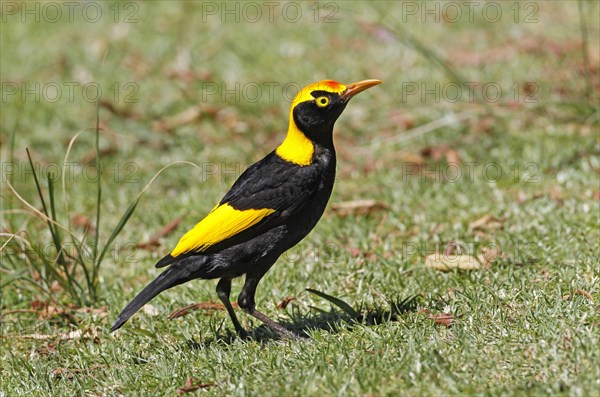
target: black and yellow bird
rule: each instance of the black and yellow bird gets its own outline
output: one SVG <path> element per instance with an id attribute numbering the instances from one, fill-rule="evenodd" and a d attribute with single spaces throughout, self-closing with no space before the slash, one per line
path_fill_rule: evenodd
<path id="1" fill-rule="evenodd" d="M 333 125 L 353 96 L 382 82 L 378 80 L 367 80 L 345 85 L 329 79 L 306 86 L 296 95 L 291 104 L 287 136 L 279 147 L 243 172 L 229 191 L 212 211 L 181 238 L 174 249 L 157 263 L 156 267 L 170 266 L 147 286 L 125 307 L 112 327 L 111 332 L 119 328 L 144 305 L 164 290 L 194 279 L 220 279 L 215 290 L 225 306 L 239 335 L 247 335 L 238 320 L 229 299 L 232 279 L 246 275 L 243 288 L 238 298 L 238 305 L 247 313 L 262 321 L 272 330 L 283 337 L 296 337 L 293 333 L 255 309 L 255 291 L 260 280 L 282 254 L 302 240 L 314 227 L 322 215 L 332 192 L 336 169 L 336 157 L 333 139 Z"/>

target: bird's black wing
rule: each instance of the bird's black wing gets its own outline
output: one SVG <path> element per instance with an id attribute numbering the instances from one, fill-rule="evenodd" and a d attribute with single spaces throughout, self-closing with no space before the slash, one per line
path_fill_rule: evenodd
<path id="1" fill-rule="evenodd" d="M 321 168 L 316 164 L 308 166 L 300 166 L 287 162 L 273 152 L 266 157 L 252 166 L 241 175 L 221 201 L 219 205 L 228 204 L 238 210 L 269 208 L 276 209 L 274 215 L 279 218 L 284 218 L 296 212 L 317 190 L 320 182 Z"/>
<path id="2" fill-rule="evenodd" d="M 283 222 L 292 215 L 298 212 L 317 191 L 321 182 L 322 169 L 319 164 L 300 166 L 287 162 L 273 152 L 247 169 L 238 179 L 213 211 L 194 228 L 184 235 L 173 252 L 159 261 L 156 266 L 161 268 L 185 256 L 218 251 L 246 241 Z"/>

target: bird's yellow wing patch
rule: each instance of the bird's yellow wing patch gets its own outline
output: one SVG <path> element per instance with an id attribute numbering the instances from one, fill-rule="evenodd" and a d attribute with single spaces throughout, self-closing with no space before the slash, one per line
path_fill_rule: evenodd
<path id="1" fill-rule="evenodd" d="M 224 204 L 214 208 L 204 219 L 197 224 L 182 237 L 170 255 L 176 257 L 182 254 L 192 251 L 202 251 L 211 246 L 232 237 L 256 224 L 276 210 L 267 208 L 259 209 L 237 210 L 228 204 Z"/>

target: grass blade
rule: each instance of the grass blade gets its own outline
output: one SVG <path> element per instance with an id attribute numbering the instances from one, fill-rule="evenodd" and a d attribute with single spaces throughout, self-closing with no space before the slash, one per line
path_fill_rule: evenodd
<path id="1" fill-rule="evenodd" d="M 99 122 L 100 102 L 97 100 L 96 107 L 95 145 L 96 154 L 95 159 L 97 174 L 97 186 L 96 209 L 96 228 L 94 240 L 93 251 L 91 286 L 88 282 L 88 289 L 91 295 L 92 300 L 96 300 L 96 290 L 99 267 L 102 259 L 98 255 L 99 245 L 100 227 L 101 211 L 102 189 L 101 178 L 102 178 L 99 143 Z M 99 255 L 103 257 L 103 253 Z"/>
<path id="2" fill-rule="evenodd" d="M 99 256 L 95 265 L 95 269 L 100 266 L 100 264 L 106 253 L 111 245 L 128 221 L 133 214 L 139 202 L 141 196 L 138 196 L 130 205 L 122 216 L 117 225 L 113 230 L 111 234 L 101 252 Z"/>
<path id="3" fill-rule="evenodd" d="M 390 300 L 388 302 L 390 306 L 390 310 L 392 317 L 408 312 L 415 309 L 418 299 L 420 295 L 410 295 L 398 302 L 396 299 L 396 301 Z"/>
<path id="4" fill-rule="evenodd" d="M 62 248 L 62 242 L 61 236 L 54 224 L 48 223 L 49 228 L 54 230 L 53 236 L 55 245 L 57 249 L 58 253 L 58 262 L 64 269 L 68 275 L 67 265 Z M 57 222 L 56 212 L 55 208 L 54 191 L 54 180 L 53 176 L 49 173 L 47 173 L 48 191 L 50 205 L 51 219 L 55 222 Z"/>
<path id="5" fill-rule="evenodd" d="M 57 252 L 61 251 L 60 237 L 54 223 L 55 219 L 50 217 L 48 210 L 40 184 L 37 175 L 32 158 L 27 147 L 26 151 L 31 168 L 38 195 L 41 201 L 43 212 L 47 219 L 47 224 L 53 240 Z M 52 189 L 51 184 L 49 179 L 49 190 Z M 53 200 L 53 198 L 50 199 Z"/>
<path id="6" fill-rule="evenodd" d="M 52 285 L 51 280 L 56 280 L 65 291 L 79 303 L 80 303 L 80 296 L 77 292 L 74 287 L 76 284 L 69 282 L 66 276 L 64 276 L 59 272 L 54 263 L 47 258 L 43 249 L 43 247 L 39 247 L 35 245 L 32 245 L 32 250 L 36 257 L 33 257 L 27 253 L 30 258 L 30 263 L 32 263 L 41 276 L 40 279 L 43 280 L 46 285 L 48 290 L 52 290 Z M 42 265 L 36 265 L 41 262 Z M 46 272 L 50 272 L 47 276 Z"/>
<path id="7" fill-rule="evenodd" d="M 95 235 L 93 256 L 94 260 L 94 264 L 99 263 L 96 259 L 97 258 L 99 242 L 100 226 L 100 216 L 101 212 L 100 210 L 102 193 L 101 176 L 100 154 L 99 143 L 99 109 L 100 111 L 99 101 L 97 101 L 96 106 L 96 111 L 95 144 L 96 155 L 95 159 L 97 174 L 97 191 L 96 214 L 96 231 Z"/>
<path id="8" fill-rule="evenodd" d="M 7 167 L 15 166 L 14 150 L 15 144 L 15 137 L 17 128 L 12 130 L 10 135 L 8 147 L 8 158 Z M 8 195 L 6 196 L 2 195 L 0 203 L 0 208 L 13 208 L 13 195 Z M 4 213 L 0 211 L 0 222 L 4 225 L 8 225 L 9 230 L 14 230 L 15 228 L 13 223 L 13 219 L 10 217 L 7 219 L 4 218 Z M 14 183 L 15 173 L 9 172 L 11 173 L 7 173 L 8 180 L 12 186 Z M 17 125 L 18 127 L 19 120 L 17 120 Z"/>
<path id="9" fill-rule="evenodd" d="M 65 274 L 66 281 L 70 286 L 69 290 L 72 294 L 76 294 L 75 298 L 80 302 L 84 299 L 77 293 L 75 287 L 77 287 L 82 294 L 83 291 L 81 286 L 77 281 L 74 274 L 77 266 L 73 265 L 72 271 L 69 271 L 69 267 L 65 257 L 61 236 L 54 224 L 50 223 L 49 224 L 54 230 L 55 240 L 55 244 L 57 247 L 57 262 L 62 268 Z M 50 206 L 51 217 L 52 221 L 57 222 L 54 194 L 54 176 L 49 173 L 47 175 L 48 187 L 48 191 Z"/>
<path id="10" fill-rule="evenodd" d="M 47 218 L 48 216 L 48 212 L 43 193 L 40 186 L 36 171 L 35 172 L 35 167 L 33 162 L 28 148 L 26 148 L 26 151 L 28 158 L 32 171 L 32 173 L 38 194 L 40 198 L 42 206 L 43 212 L 46 216 Z M 51 225 L 50 228 L 52 229 Z"/>
<path id="11" fill-rule="evenodd" d="M 584 1 L 580 0 L 578 2 L 578 8 L 580 24 L 580 31 L 582 44 L 581 48 L 584 67 L 582 68 L 584 69 L 583 73 L 586 86 L 585 92 L 585 96 L 589 99 L 591 96 L 593 89 L 593 87 L 590 61 L 589 56 L 589 41 L 587 24 L 586 15 L 586 10 L 582 9 L 588 4 L 584 4 Z"/>
<path id="12" fill-rule="evenodd" d="M 306 291 L 313 294 L 318 296 L 328 301 L 338 307 L 348 315 L 357 320 L 361 315 L 355 310 L 347 303 L 340 299 L 327 294 L 317 290 L 307 288 Z"/>

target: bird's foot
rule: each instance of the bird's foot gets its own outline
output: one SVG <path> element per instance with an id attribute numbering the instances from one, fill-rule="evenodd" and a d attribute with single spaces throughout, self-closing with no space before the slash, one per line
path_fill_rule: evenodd
<path id="1" fill-rule="evenodd" d="M 237 329 L 236 330 L 237 335 L 240 339 L 247 340 L 251 339 L 251 335 L 245 329 L 241 328 Z"/>
<path id="2" fill-rule="evenodd" d="M 280 338 L 285 339 L 298 340 L 306 340 L 306 338 L 299 335 L 287 329 L 279 323 L 271 319 L 262 313 L 254 309 L 249 313 L 254 317 L 262 321 L 269 329 L 277 334 Z"/>
<path id="3" fill-rule="evenodd" d="M 288 339 L 296 341 L 304 340 L 306 338 L 304 338 L 298 334 L 285 328 L 278 323 L 274 323 L 278 326 L 276 327 L 271 326 L 273 325 L 266 324 L 269 329 L 274 332 L 282 339 Z"/>

